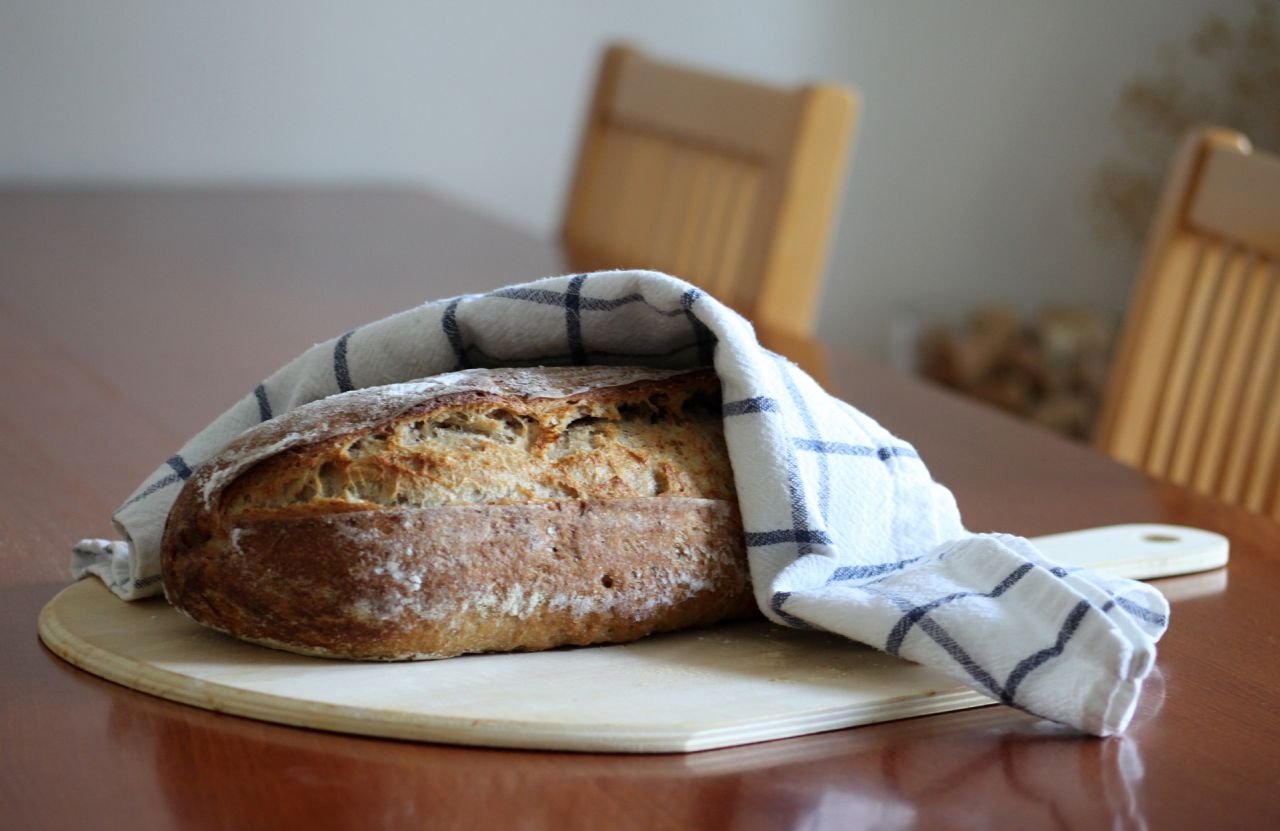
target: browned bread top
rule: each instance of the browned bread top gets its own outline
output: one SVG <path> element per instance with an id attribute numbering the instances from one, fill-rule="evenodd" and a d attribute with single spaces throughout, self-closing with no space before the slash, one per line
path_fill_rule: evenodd
<path id="1" fill-rule="evenodd" d="M 720 422 L 718 381 L 712 370 L 678 371 L 625 367 L 472 369 L 415 382 L 353 391 L 312 402 L 246 432 L 201 466 L 186 484 L 170 514 L 169 525 L 187 535 L 187 547 L 238 522 L 264 517 L 311 516 L 352 511 L 471 504 L 529 503 L 538 501 L 676 496 L 735 500 L 735 492 Z M 177 543 L 166 531 L 165 549 Z"/>

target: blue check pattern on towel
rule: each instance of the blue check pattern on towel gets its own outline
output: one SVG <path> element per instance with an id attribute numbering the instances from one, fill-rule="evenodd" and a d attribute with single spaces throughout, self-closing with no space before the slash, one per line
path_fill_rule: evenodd
<path id="1" fill-rule="evenodd" d="M 782 625 L 831 631 L 940 670 L 1003 703 L 1104 736 L 1127 726 L 1167 621 L 1168 605 L 1158 591 L 1144 584 L 1056 566 L 1022 538 L 966 532 L 951 493 L 933 481 L 916 452 L 857 409 L 830 396 L 797 366 L 759 346 L 748 322 L 692 285 L 659 273 L 630 271 L 559 277 L 423 305 L 317 345 L 270 377 L 160 466 L 113 516 L 125 542 L 85 540 L 73 552 L 73 572 L 98 574 L 125 600 L 159 594 L 159 543 L 168 509 L 190 471 L 240 432 L 275 415 L 334 393 L 480 366 L 594 363 L 686 367 L 713 363 L 723 385 L 725 432 L 735 474 L 757 600 L 764 613 Z"/>

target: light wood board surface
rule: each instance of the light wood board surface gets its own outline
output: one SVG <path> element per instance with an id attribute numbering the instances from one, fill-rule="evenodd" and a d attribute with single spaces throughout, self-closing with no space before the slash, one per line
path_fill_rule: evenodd
<path id="1" fill-rule="evenodd" d="M 653 637 L 630 644 L 522 654 L 468 656 L 442 661 L 410 663 L 355 663 L 300 656 L 239 642 L 191 622 L 159 599 L 134 603 L 119 602 L 99 581 L 86 579 L 63 590 L 40 612 L 39 635 L 52 652 L 87 671 L 137 690 L 200 707 L 274 722 L 349 733 L 458 744 L 582 751 L 651 753 L 705 750 L 984 705 L 993 702 L 942 674 L 837 637 L 780 628 L 764 622 L 743 622 Z M 1047 555 L 1066 565 L 1083 565 L 1127 576 L 1154 577 L 1205 570 L 1226 564 L 1228 543 L 1221 535 L 1173 526 L 1133 524 L 1037 538 Z"/>

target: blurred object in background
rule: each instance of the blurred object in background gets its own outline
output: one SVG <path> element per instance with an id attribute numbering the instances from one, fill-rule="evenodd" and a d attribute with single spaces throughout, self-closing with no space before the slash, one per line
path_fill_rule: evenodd
<path id="1" fill-rule="evenodd" d="M 1167 166 L 1181 140 L 1197 126 L 1210 123 L 1227 124 L 1248 134 L 1257 148 L 1280 148 L 1280 2 L 1258 0 L 1243 10 L 1214 9 L 1203 14 L 1187 38 L 1161 47 L 1154 67 L 1139 74 L 1121 88 L 1113 117 L 1122 152 L 1098 165 L 1093 178 L 1091 205 L 1097 238 L 1137 251 L 1150 234 Z M 1078 439 L 1093 437 L 1104 394 L 1115 330 L 1106 315 L 1084 308 L 1046 308 L 1032 321 L 1024 321 L 1009 308 L 993 306 L 978 311 L 958 333 L 940 325 L 930 328 L 919 338 L 918 368 L 924 376 Z"/>
<path id="2" fill-rule="evenodd" d="M 919 341 L 919 369 L 925 377 L 1078 440 L 1091 437 L 1105 386 L 1108 363 L 1114 339 L 1114 326 L 1098 313 L 1087 308 L 1063 306 L 1045 307 L 1029 321 L 1007 306 L 990 306 L 977 310 L 958 331 L 940 323 L 925 330 Z"/>
<path id="3" fill-rule="evenodd" d="M 1249 136 L 1256 147 L 1280 152 L 1280 4 L 1273 0 L 1255 0 L 1250 16 L 1227 17 L 1217 10 L 1204 14 L 1194 32 L 1182 44 L 1166 44 L 1159 54 L 1157 68 L 1139 76 L 1124 86 L 1113 118 L 1125 148 L 1123 157 L 1105 161 L 1096 172 L 1093 191 L 1096 230 L 1101 239 L 1140 248 L 1148 232 L 1168 162 L 1182 138 L 1194 127 L 1206 124 L 1227 124 Z"/>
<path id="4" fill-rule="evenodd" d="M 783 88 L 660 62 L 635 49 L 612 44 L 603 55 L 561 232 L 571 268 L 580 272 L 631 267 L 664 271 L 696 284 L 757 323 L 801 338 L 812 334 L 832 230 L 844 182 L 856 112 L 854 93 L 844 86 L 820 84 Z"/>
<path id="5" fill-rule="evenodd" d="M 1100 425 L 1097 446 L 1115 458 L 1150 475 L 1280 519 L 1280 156 L 1254 150 L 1248 137 L 1229 129 L 1205 128 L 1190 132 L 1169 171 L 1132 301 Z"/>

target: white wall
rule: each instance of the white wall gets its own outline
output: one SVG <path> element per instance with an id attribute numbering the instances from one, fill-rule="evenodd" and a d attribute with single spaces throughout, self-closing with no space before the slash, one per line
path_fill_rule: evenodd
<path id="1" fill-rule="evenodd" d="M 1134 266 L 1133 252 L 1098 244 L 1085 206 L 1093 168 L 1117 145 L 1108 123 L 1120 88 L 1134 73 L 1151 67 L 1161 41 L 1183 41 L 1205 9 L 1248 9 L 1250 0 L 925 1 L 735 0 L 396 2 L 93 0 L 0 0 L 0 182 L 405 181 L 426 184 L 538 233 L 550 234 L 558 216 L 597 55 L 605 41 L 623 37 L 662 55 L 782 83 L 825 77 L 858 86 L 865 103 L 819 329 L 825 337 L 875 353 L 883 348 L 886 320 L 902 312 L 949 316 L 983 302 L 1006 300 L 1028 309 L 1050 301 L 1090 302 L 1113 312 L 1124 306 Z"/>

